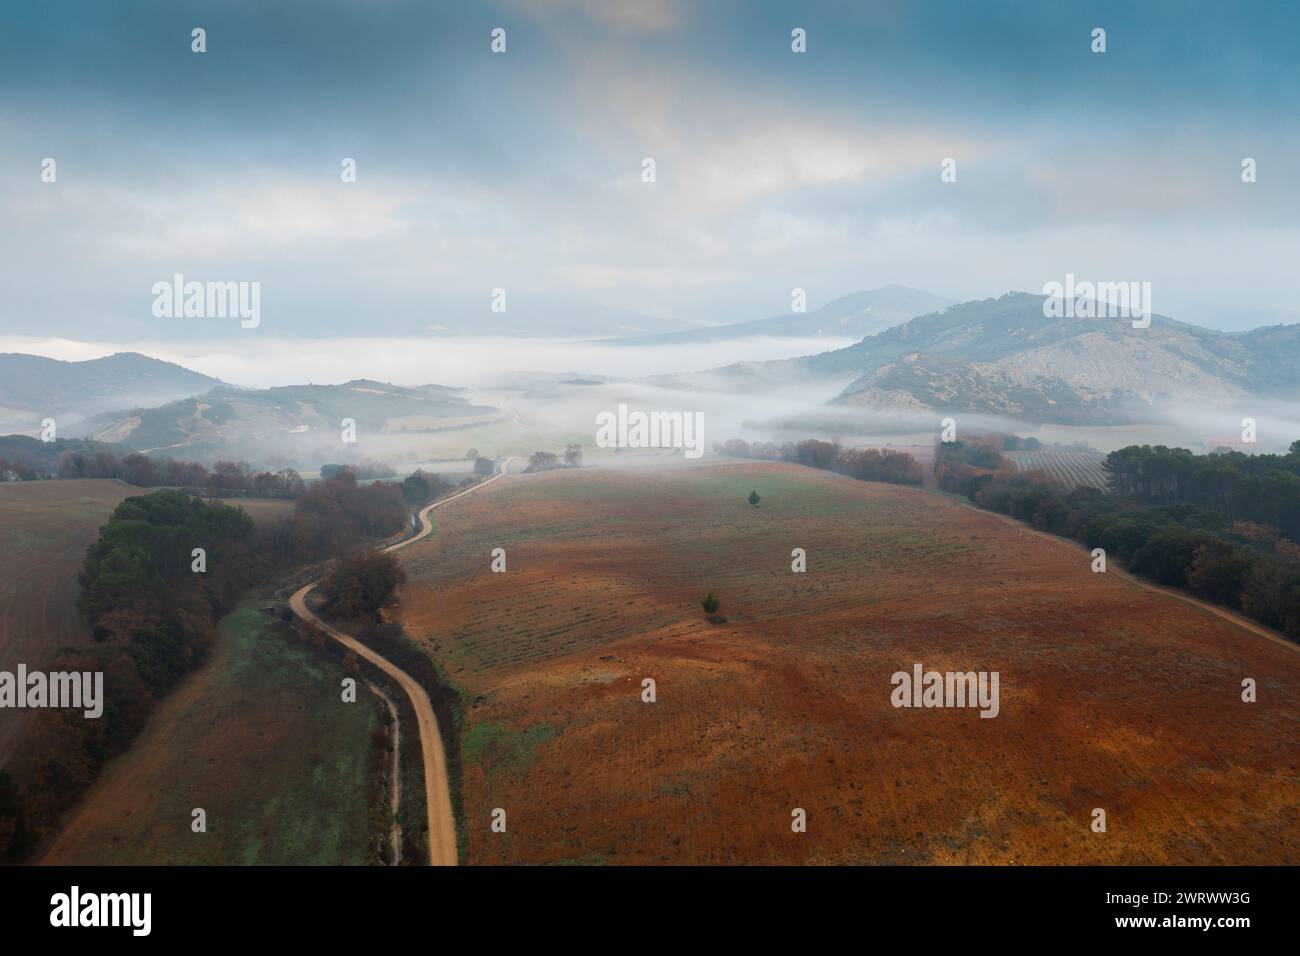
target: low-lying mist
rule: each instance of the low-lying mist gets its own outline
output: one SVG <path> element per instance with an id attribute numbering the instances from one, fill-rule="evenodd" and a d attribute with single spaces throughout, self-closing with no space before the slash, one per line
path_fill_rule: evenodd
<path id="1" fill-rule="evenodd" d="M 134 351 L 181 365 L 236 385 L 259 388 L 310 383 L 335 384 L 362 378 L 404 385 L 507 386 L 515 384 L 516 372 L 532 372 L 624 378 L 697 371 L 741 361 L 764 361 L 812 354 L 848 346 L 853 339 L 758 337 L 706 344 L 620 346 L 584 339 L 489 337 L 361 337 L 305 339 L 278 338 L 253 329 L 247 338 L 180 343 L 164 341 L 88 342 L 60 339 L 0 338 L 0 351 L 28 352 L 74 362 L 124 351 Z"/>
<path id="2" fill-rule="evenodd" d="M 1277 401 L 1242 402 L 1229 407 L 1194 406 L 1188 403 L 1156 404 L 1136 424 L 1095 426 L 1048 424 L 974 413 L 869 408 L 831 404 L 846 380 L 806 380 L 796 384 L 730 384 L 724 387 L 688 388 L 664 378 L 741 362 L 786 358 L 844 347 L 846 339 L 753 338 L 699 345 L 619 346 L 585 340 L 486 338 L 364 338 L 295 340 L 251 334 L 246 345 L 227 339 L 203 345 L 150 342 L 91 343 L 62 340 L 0 340 L 1 347 L 75 361 L 120 351 L 138 351 L 248 388 L 370 379 L 404 385 L 439 384 L 465 388 L 465 398 L 503 410 L 490 424 L 393 434 L 367 433 L 341 456 L 331 435 L 289 436 L 267 448 L 244 441 L 225 449 L 207 449 L 205 459 L 227 453 L 256 463 L 291 461 L 309 469 L 323 461 L 368 458 L 397 464 L 461 458 L 470 447 L 489 455 L 525 455 L 537 450 L 561 450 L 568 442 L 581 444 L 589 462 L 681 455 L 669 449 L 617 453 L 596 447 L 596 415 L 627 405 L 631 410 L 697 413 L 702 416 L 704 454 L 711 458 L 714 444 L 733 438 L 781 443 L 811 438 L 840 441 L 846 445 L 925 449 L 932 445 L 946 416 L 955 418 L 958 438 L 985 432 L 1013 432 L 1053 444 L 1086 446 L 1104 452 L 1132 444 L 1166 444 L 1204 453 L 1223 446 L 1258 452 L 1281 452 L 1300 435 L 1300 404 Z M 1256 443 L 1243 442 L 1244 419 L 1254 420 Z M 79 409 L 86 417 L 106 410 Z"/>

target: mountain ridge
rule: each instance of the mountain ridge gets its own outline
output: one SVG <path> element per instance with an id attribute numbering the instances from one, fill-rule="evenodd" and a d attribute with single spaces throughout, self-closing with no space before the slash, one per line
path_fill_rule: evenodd
<path id="1" fill-rule="evenodd" d="M 79 421 L 68 429 L 69 435 L 105 442 L 125 442 L 144 453 L 161 453 L 204 462 L 226 456 L 262 461 L 268 446 L 297 460 L 308 458 L 315 449 L 336 448 L 348 420 L 360 436 L 436 430 L 469 421 L 486 421 L 500 411 L 492 406 L 472 404 L 460 395 L 460 389 L 440 385 L 400 386 L 368 379 L 357 379 L 338 385 L 307 384 L 248 389 L 224 384 L 199 395 L 187 397 L 157 407 L 108 412 Z"/>
<path id="2" fill-rule="evenodd" d="M 785 314 L 759 319 L 683 331 L 610 339 L 609 344 L 630 346 L 645 345 L 668 345 L 725 341 L 756 336 L 799 337 L 854 337 L 870 335 L 894 326 L 915 316 L 944 308 L 956 302 L 926 291 L 893 284 L 870 290 L 864 290 L 841 296 L 811 312 Z"/>
<path id="3" fill-rule="evenodd" d="M 830 404 L 890 409 L 976 412 L 1064 423 L 1115 424 L 1138 420 L 1156 404 L 1172 402 L 1230 404 L 1258 397 L 1284 397 L 1300 391 L 1300 325 L 1267 326 L 1244 333 L 1222 333 L 1155 315 L 1149 328 L 1133 329 L 1130 319 L 1046 318 L 1041 295 L 1013 291 L 1000 297 L 966 302 L 910 320 L 841 349 L 791 359 L 733 364 L 684 378 L 687 386 L 735 389 L 742 385 L 779 386 L 814 380 L 843 387 Z M 681 376 L 663 384 L 683 384 Z"/>
<path id="4" fill-rule="evenodd" d="M 0 353 L 0 425 L 38 427 L 41 417 L 80 416 L 136 406 L 161 404 L 200 393 L 225 384 L 221 380 L 166 361 L 135 352 L 119 352 L 93 359 L 68 361 L 25 353 Z"/>

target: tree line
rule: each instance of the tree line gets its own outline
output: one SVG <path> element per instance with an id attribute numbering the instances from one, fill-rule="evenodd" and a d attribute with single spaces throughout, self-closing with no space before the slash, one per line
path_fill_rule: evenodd
<path id="1" fill-rule="evenodd" d="M 293 469 L 282 469 L 276 472 L 255 471 L 243 462 L 217 461 L 210 470 L 201 463 L 150 457 L 136 452 L 121 457 L 109 452 L 94 453 L 66 452 L 60 458 L 57 475 L 62 478 L 85 478 L 116 479 L 141 487 L 169 487 L 191 490 L 217 497 L 250 496 L 270 498 L 297 498 L 303 494 L 306 486 L 299 474 Z"/>
<path id="2" fill-rule="evenodd" d="M 43 475 L 38 464 L 30 460 L 19 457 L 11 458 L 0 456 L 0 481 L 31 481 L 40 479 Z"/>
<path id="3" fill-rule="evenodd" d="M 582 454 L 581 445 L 568 444 L 562 457 L 556 453 L 538 450 L 529 456 L 529 463 L 525 469 L 525 473 L 532 473 L 563 468 L 582 468 Z"/>
<path id="4" fill-rule="evenodd" d="M 1186 449 L 1157 446 L 1130 446 L 1109 454 L 1104 465 L 1110 489 L 1154 507 L 1189 504 L 1221 513 L 1233 520 L 1243 520 L 1271 525 L 1292 541 L 1300 541 L 1300 441 L 1295 441 L 1286 455 L 1271 454 L 1249 455 L 1237 451 L 1225 450 L 1207 455 L 1196 455 Z"/>
<path id="5" fill-rule="evenodd" d="M 762 460 L 786 461 L 842 474 L 861 480 L 914 486 L 923 484 L 924 473 L 920 463 L 910 454 L 890 449 L 866 448 L 846 448 L 838 443 L 812 439 L 779 445 L 769 442 L 750 443 L 737 439 L 732 439 L 714 446 L 717 453 L 729 456 Z"/>
<path id="6" fill-rule="evenodd" d="M 1042 530 L 1077 540 L 1090 549 L 1104 548 L 1107 560 L 1120 559 L 1131 572 L 1234 609 L 1295 639 L 1300 639 L 1300 544 L 1280 524 L 1260 519 L 1291 515 L 1300 504 L 1300 485 L 1278 476 L 1300 468 L 1300 442 L 1292 444 L 1290 455 L 1247 456 L 1237 453 L 1194 456 L 1188 450 L 1132 446 L 1110 453 L 1104 465 L 1112 493 L 1085 486 L 1067 492 L 1040 471 L 1019 472 L 1000 452 L 1000 441 L 994 436 L 973 441 L 936 444 L 934 473 L 940 488 L 965 496 L 980 507 L 1015 517 Z M 1250 485 L 1270 499 L 1248 503 L 1231 495 L 1217 498 L 1200 480 L 1209 473 L 1221 474 L 1234 487 Z"/>

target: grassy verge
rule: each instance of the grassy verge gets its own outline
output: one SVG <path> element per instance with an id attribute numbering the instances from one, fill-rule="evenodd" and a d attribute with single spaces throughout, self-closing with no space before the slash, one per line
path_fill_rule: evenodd
<path id="1" fill-rule="evenodd" d="M 370 864 L 378 861 L 380 842 L 387 838 L 385 710 L 362 685 L 356 703 L 343 703 L 340 686 L 345 673 L 340 663 L 297 638 L 288 627 L 259 611 L 251 600 L 223 619 L 214 658 L 163 703 L 131 750 L 110 763 L 45 857 L 47 863 L 122 864 Z M 192 809 L 206 810 L 207 833 L 191 832 Z"/>

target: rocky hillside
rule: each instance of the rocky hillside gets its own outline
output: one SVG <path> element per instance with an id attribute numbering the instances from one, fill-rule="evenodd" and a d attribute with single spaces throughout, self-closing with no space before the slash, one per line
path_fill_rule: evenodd
<path id="1" fill-rule="evenodd" d="M 1010 293 L 999 298 L 969 302 L 911 320 L 843 349 L 785 361 L 733 365 L 695 378 L 692 384 L 720 387 L 794 384 L 802 381 L 843 382 L 836 404 L 877 408 L 987 413 L 1047 422 L 1105 424 L 1143 420 L 1152 408 L 1177 403 L 1226 405 L 1256 397 L 1293 397 L 1300 392 L 1300 326 L 1274 326 L 1234 335 L 1199 328 L 1156 315 L 1148 328 L 1135 329 L 1127 319 L 1045 318 L 1041 295 Z"/>

